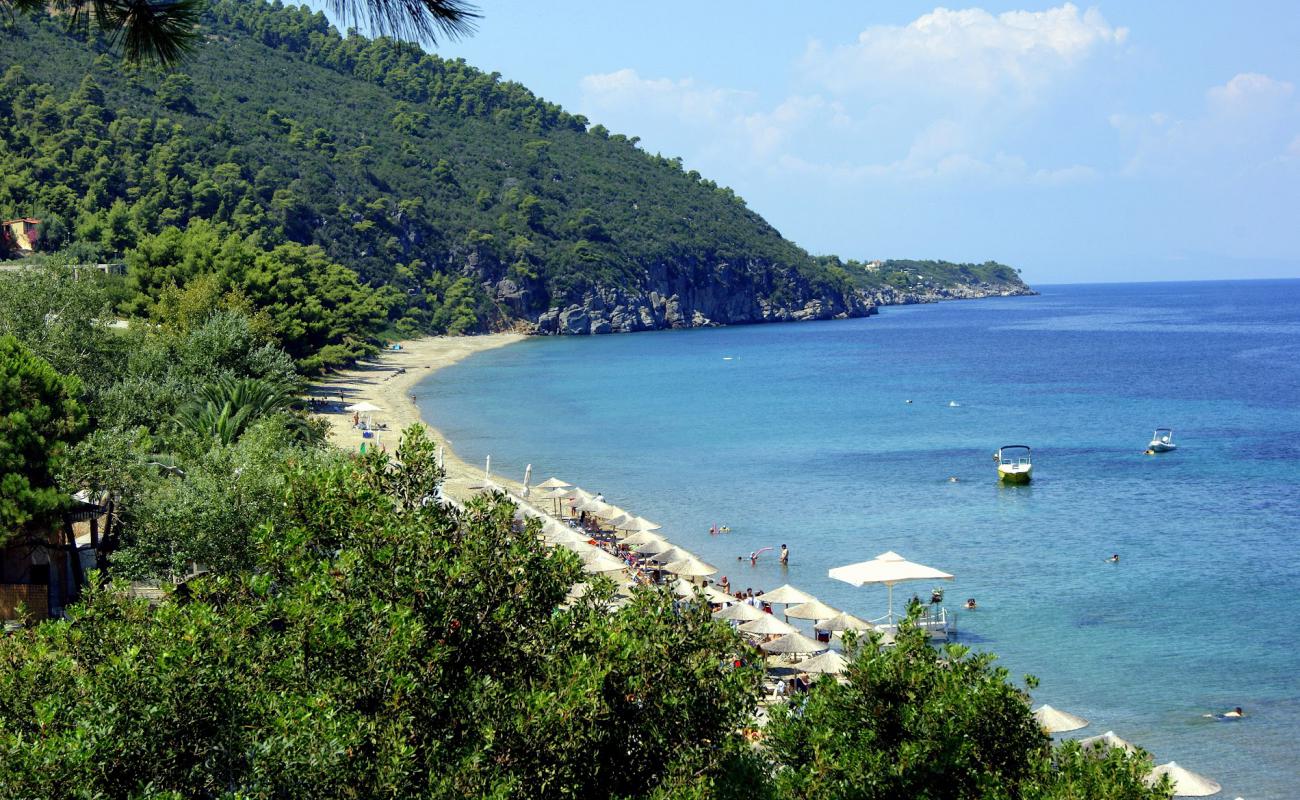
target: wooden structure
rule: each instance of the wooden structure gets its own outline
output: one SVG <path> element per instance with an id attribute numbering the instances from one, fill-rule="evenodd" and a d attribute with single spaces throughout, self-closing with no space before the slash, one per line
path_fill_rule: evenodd
<path id="1" fill-rule="evenodd" d="M 105 529 L 111 514 L 111 506 L 102 506 L 77 495 L 71 509 L 64 515 L 62 524 L 41 532 L 18 537 L 0 548 L 0 620 L 16 620 L 19 607 L 25 608 L 27 620 L 37 620 L 60 617 L 66 605 L 78 597 L 88 570 L 100 567 L 101 531 Z"/>

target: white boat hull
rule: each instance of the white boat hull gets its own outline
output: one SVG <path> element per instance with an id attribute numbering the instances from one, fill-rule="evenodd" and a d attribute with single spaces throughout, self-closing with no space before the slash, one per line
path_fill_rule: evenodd
<path id="1" fill-rule="evenodd" d="M 1006 464 L 1000 464 L 998 467 L 999 478 L 1002 482 L 1009 483 L 1027 483 L 1031 481 L 1032 477 L 1032 465 Z"/>

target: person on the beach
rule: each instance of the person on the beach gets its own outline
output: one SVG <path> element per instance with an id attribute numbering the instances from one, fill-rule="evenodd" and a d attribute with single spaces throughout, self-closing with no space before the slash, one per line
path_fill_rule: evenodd
<path id="1" fill-rule="evenodd" d="M 784 566 L 788 565 L 789 555 L 789 551 L 786 545 L 782 544 L 779 558 L 780 564 Z"/>
<path id="2" fill-rule="evenodd" d="M 1119 563 L 1120 559 L 1119 554 L 1115 553 L 1108 560 L 1107 558 L 1108 563 Z"/>
<path id="3" fill-rule="evenodd" d="M 724 593 L 730 594 L 730 584 L 728 578 L 724 575 L 721 579 L 719 583 L 720 588 Z"/>
<path id="4" fill-rule="evenodd" d="M 604 499 L 603 493 L 598 492 L 595 497 L 594 499 L 599 502 L 604 502 L 605 497 Z"/>

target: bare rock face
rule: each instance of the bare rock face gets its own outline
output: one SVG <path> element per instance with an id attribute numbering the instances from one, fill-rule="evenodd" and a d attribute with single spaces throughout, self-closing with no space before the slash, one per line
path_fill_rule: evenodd
<path id="1" fill-rule="evenodd" d="M 584 308 L 573 306 L 559 314 L 558 323 L 558 333 L 570 335 L 581 335 L 590 333 L 590 316 Z"/>
<path id="2" fill-rule="evenodd" d="M 538 334 L 585 335 L 676 328 L 683 328 L 869 316 L 877 311 L 868 297 L 855 291 L 815 285 L 795 269 L 777 271 L 760 264 L 725 263 L 714 265 L 675 266 L 659 265 L 646 271 L 640 288 L 596 286 L 551 307 L 524 315 L 532 321 Z M 495 288 L 498 297 L 511 295 L 503 280 Z"/>

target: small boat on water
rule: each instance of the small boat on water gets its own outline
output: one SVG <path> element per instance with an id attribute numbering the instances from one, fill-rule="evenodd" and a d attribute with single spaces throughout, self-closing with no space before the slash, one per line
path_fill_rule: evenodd
<path id="1" fill-rule="evenodd" d="M 1177 446 L 1173 441 L 1173 430 L 1168 428 L 1157 428 L 1154 432 L 1153 437 L 1148 446 L 1148 453 L 1156 453 L 1167 452 L 1175 450 Z"/>
<path id="2" fill-rule="evenodd" d="M 1000 447 L 995 456 L 997 463 L 999 480 L 1005 483 L 1019 484 L 1030 483 L 1032 476 L 1031 448 L 1024 445 L 1005 445 Z"/>

